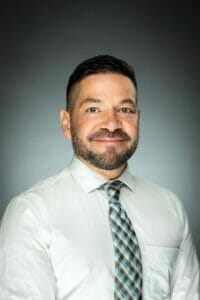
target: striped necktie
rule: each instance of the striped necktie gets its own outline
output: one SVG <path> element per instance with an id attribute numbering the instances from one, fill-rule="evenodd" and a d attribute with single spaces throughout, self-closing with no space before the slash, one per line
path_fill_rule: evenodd
<path id="1" fill-rule="evenodd" d="M 114 300 L 142 300 L 142 265 L 141 254 L 137 238 L 131 222 L 125 210 L 119 201 L 120 189 L 124 184 L 121 181 L 117 180 L 116 181 L 108 182 L 102 186 L 106 190 L 109 200 L 109 218 L 113 240 L 114 245 L 115 259 L 115 281 Z"/>

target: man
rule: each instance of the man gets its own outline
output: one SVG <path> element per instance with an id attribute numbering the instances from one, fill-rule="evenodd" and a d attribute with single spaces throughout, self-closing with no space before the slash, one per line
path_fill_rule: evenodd
<path id="1" fill-rule="evenodd" d="M 11 201 L 2 220 L 0 236 L 0 299 L 5 300 L 12 299 L 51 300 L 55 299 L 92 300 L 130 299 L 159 300 L 165 299 L 178 300 L 199 300 L 199 265 L 189 229 L 186 215 L 181 203 L 173 193 L 130 174 L 127 162 L 137 148 L 139 131 L 139 120 L 140 114 L 137 103 L 138 92 L 134 71 L 126 62 L 112 56 L 102 55 L 83 61 L 74 71 L 69 80 L 67 91 L 67 110 L 61 110 L 61 121 L 65 137 L 72 140 L 75 155 L 70 166 L 58 175 L 50 178 L 30 189 Z"/>

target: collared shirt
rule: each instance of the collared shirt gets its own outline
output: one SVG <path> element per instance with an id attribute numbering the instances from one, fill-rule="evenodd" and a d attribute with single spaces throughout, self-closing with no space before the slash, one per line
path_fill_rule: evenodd
<path id="1" fill-rule="evenodd" d="M 108 217 L 109 204 L 105 191 L 98 187 L 107 181 L 100 176 L 94 173 L 76 158 L 74 158 L 69 168 L 37 185 L 22 194 L 11 201 L 3 218 L 0 231 L 0 299 L 7 300 L 114 300 L 114 247 Z M 199 300 L 199 265 L 191 237 L 186 214 L 180 202 L 172 192 L 131 175 L 127 167 L 119 179 L 127 185 L 120 191 L 120 200 L 129 215 L 138 238 L 142 255 L 143 273 L 143 300 Z"/>

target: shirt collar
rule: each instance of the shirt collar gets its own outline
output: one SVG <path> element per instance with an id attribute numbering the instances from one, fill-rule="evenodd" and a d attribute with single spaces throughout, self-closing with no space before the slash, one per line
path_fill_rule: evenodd
<path id="1" fill-rule="evenodd" d="M 69 167 L 71 173 L 74 178 L 79 184 L 83 189 L 84 191 L 88 193 L 99 188 L 99 186 L 107 182 L 108 180 L 93 171 L 82 162 L 75 156 L 74 157 Z M 128 166 L 127 166 L 123 173 L 116 179 L 120 180 L 128 187 L 133 191 L 134 191 L 134 182 L 130 172 Z"/>

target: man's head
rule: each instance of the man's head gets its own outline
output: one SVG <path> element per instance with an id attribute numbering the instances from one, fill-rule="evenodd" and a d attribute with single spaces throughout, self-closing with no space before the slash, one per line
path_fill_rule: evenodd
<path id="1" fill-rule="evenodd" d="M 91 168 L 109 178 L 119 175 L 125 166 L 127 161 L 135 151 L 138 143 L 139 119 L 139 112 L 137 108 L 137 84 L 133 70 L 126 62 L 110 56 L 98 56 L 87 60 L 78 66 L 70 77 L 67 89 L 67 101 L 68 99 L 67 111 L 61 111 L 61 121 L 66 138 L 72 139 L 73 148 L 76 155 Z"/>

